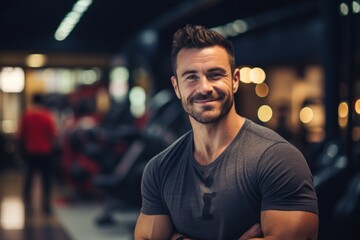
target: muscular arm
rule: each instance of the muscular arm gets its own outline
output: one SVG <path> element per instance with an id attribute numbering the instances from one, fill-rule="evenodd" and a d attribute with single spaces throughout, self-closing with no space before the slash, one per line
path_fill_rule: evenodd
<path id="1" fill-rule="evenodd" d="M 262 239 L 275 240 L 313 240 L 317 239 L 318 225 L 318 216 L 313 213 L 301 211 L 287 211 L 269 210 L 261 212 L 261 226 L 264 238 L 247 238 L 245 239 L 258 240 Z M 242 240 L 246 238 L 240 238 Z"/>
<path id="2" fill-rule="evenodd" d="M 135 240 L 168 240 L 171 236 L 173 232 L 173 226 L 170 218 L 166 215 L 148 215 L 141 213 L 137 221 L 135 229 Z"/>

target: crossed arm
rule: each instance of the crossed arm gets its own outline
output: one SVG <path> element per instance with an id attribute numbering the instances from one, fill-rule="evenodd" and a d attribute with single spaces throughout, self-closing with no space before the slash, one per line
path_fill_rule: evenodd
<path id="1" fill-rule="evenodd" d="M 170 239 L 170 238 L 173 233 L 173 225 L 169 216 L 165 215 L 146 215 L 142 213 L 140 213 L 140 215 L 137 221 L 135 229 L 134 238 L 136 240 L 166 240 Z"/>
<path id="2" fill-rule="evenodd" d="M 239 235 L 239 240 L 258 240 L 262 239 L 275 240 L 313 240 L 317 239 L 318 223 L 318 216 L 313 213 L 301 211 L 287 211 L 270 210 L 261 212 L 261 227 L 257 227 L 260 225 L 255 225 L 240 237 Z M 135 240 L 175 240 L 180 234 L 173 233 L 174 229 L 173 225 L 169 216 L 163 215 L 146 215 L 141 213 L 136 224 L 135 231 Z"/>

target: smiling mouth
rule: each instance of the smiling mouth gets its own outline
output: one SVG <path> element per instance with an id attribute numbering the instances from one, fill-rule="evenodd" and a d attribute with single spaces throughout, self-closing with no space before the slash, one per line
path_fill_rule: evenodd
<path id="1" fill-rule="evenodd" d="M 194 104 L 200 105 L 201 107 L 201 105 L 205 106 L 206 105 L 210 105 L 218 101 L 218 99 L 211 98 L 207 98 L 205 99 L 196 99 L 192 101 L 191 102 L 192 106 Z"/>
<path id="2" fill-rule="evenodd" d="M 209 103 L 217 101 L 217 99 L 204 99 L 200 100 L 195 100 L 191 103 L 197 103 L 202 104 Z"/>
<path id="3" fill-rule="evenodd" d="M 218 99 L 213 97 L 211 94 L 207 94 L 209 95 L 197 95 L 190 98 L 190 103 L 205 103 L 217 101 Z"/>

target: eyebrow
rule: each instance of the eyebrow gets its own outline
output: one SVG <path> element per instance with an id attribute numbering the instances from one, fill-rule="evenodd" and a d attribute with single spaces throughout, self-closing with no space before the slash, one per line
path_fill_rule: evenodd
<path id="1" fill-rule="evenodd" d="M 195 70 L 188 70 L 184 72 L 181 74 L 181 77 L 184 77 L 185 75 L 197 73 L 199 71 Z"/>
<path id="2" fill-rule="evenodd" d="M 226 73 L 226 69 L 219 67 L 215 67 L 217 68 L 212 68 L 208 70 L 208 72 L 212 72 L 219 71 L 224 74 Z"/>
<path id="3" fill-rule="evenodd" d="M 208 72 L 212 72 L 219 71 L 224 74 L 226 73 L 226 70 L 224 68 L 218 67 L 214 67 L 216 68 L 211 68 L 206 71 Z M 199 72 L 196 70 L 188 70 L 184 72 L 181 75 L 181 77 L 185 77 L 183 76 L 190 74 L 195 74 Z"/>

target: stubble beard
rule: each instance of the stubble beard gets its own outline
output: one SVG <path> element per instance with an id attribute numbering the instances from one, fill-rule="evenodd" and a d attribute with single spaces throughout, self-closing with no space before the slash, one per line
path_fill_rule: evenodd
<path id="1" fill-rule="evenodd" d="M 199 110 L 195 109 L 195 105 L 191 99 L 191 98 L 187 100 L 181 97 L 181 101 L 184 111 L 192 118 L 198 122 L 204 124 L 209 124 L 214 123 L 218 121 L 222 118 L 227 115 L 231 108 L 234 102 L 234 98 L 231 94 L 227 96 L 225 94 L 222 99 L 224 100 L 223 104 L 221 105 L 219 110 L 214 109 L 214 107 L 210 106 L 204 106 Z"/>

